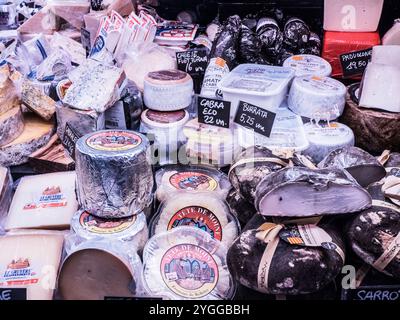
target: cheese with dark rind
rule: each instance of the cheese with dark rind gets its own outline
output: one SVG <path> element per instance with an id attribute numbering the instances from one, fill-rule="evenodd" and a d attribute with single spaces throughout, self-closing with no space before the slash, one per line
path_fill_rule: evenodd
<path id="1" fill-rule="evenodd" d="M 0 164 L 4 166 L 13 166 L 22 164 L 27 162 L 29 155 L 48 143 L 52 136 L 54 131 L 54 124 L 43 120 L 32 114 L 25 114 L 24 119 L 25 124 L 24 129 L 21 135 L 10 143 L 0 148 Z"/>
<path id="2" fill-rule="evenodd" d="M 365 209 L 371 207 L 371 197 L 348 173 L 341 169 L 336 168 L 322 169 L 313 169 L 297 167 L 283 169 L 279 171 L 272 173 L 263 179 L 258 185 L 256 191 L 256 208 L 262 215 L 269 216 L 279 216 L 302 217 L 318 215 L 347 214 Z"/>
<path id="3" fill-rule="evenodd" d="M 226 200 L 230 208 L 231 213 L 235 215 L 237 217 L 241 224 L 246 224 L 257 212 L 253 204 L 249 202 L 240 195 L 239 191 L 238 191 L 233 188 L 228 195 Z"/>
<path id="4" fill-rule="evenodd" d="M 0 147 L 6 145 L 14 140 L 23 132 L 24 126 L 24 122 L 22 114 L 20 107 L 16 107 L 1 115 L 0 116 Z"/>
<path id="5" fill-rule="evenodd" d="M 249 222 L 240 237 L 238 237 L 228 251 L 227 259 L 229 270 L 238 282 L 247 287 L 265 294 L 292 295 L 306 294 L 315 292 L 324 288 L 335 279 L 340 272 L 344 264 L 341 256 L 334 250 L 330 250 L 320 247 L 308 247 L 292 244 L 280 239 L 277 247 L 272 257 L 269 268 L 267 289 L 261 289 L 258 284 L 258 278 L 259 266 L 267 245 L 256 237 L 257 229 L 264 223 L 270 221 L 260 215 L 255 215 Z M 336 226 L 327 222 L 318 225 L 332 237 L 332 242 L 342 250 L 344 250 L 344 244 L 340 237 Z"/>
<path id="6" fill-rule="evenodd" d="M 384 167 L 380 164 L 378 160 L 367 152 L 357 147 L 348 146 L 334 150 L 327 155 L 318 165 L 319 168 L 337 168 L 346 169 L 357 181 L 361 186 L 366 187 L 370 184 L 384 178 L 386 174 Z"/>

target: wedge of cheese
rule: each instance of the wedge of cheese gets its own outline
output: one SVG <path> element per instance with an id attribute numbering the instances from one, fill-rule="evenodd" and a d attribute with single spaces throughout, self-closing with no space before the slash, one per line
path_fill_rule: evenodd
<path id="1" fill-rule="evenodd" d="M 23 177 L 18 186 L 11 204 L 8 217 L 5 226 L 5 230 L 16 229 L 30 228 L 47 229 L 67 229 L 69 228 L 72 217 L 78 208 L 75 192 L 75 187 L 76 175 L 74 171 L 69 172 L 62 172 Z"/>
<path id="2" fill-rule="evenodd" d="M 0 147 L 9 143 L 16 139 L 23 131 L 24 125 L 22 113 L 20 107 L 16 107 L 1 115 L 0 116 Z"/>
<path id="3" fill-rule="evenodd" d="M 51 233 L 37 232 L 39 233 L 15 234 L 7 235 L 0 238 L 0 287 L 5 288 L 26 288 L 27 300 L 52 300 L 56 282 L 57 274 L 61 258 L 64 236 L 62 233 Z"/>

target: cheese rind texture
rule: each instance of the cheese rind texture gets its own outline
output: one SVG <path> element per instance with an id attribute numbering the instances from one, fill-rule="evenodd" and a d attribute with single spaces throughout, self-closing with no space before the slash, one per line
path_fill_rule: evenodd
<path id="1" fill-rule="evenodd" d="M 41 233 L 37 233 L 8 235 L 0 238 L 0 286 L 6 288 L 27 288 L 27 300 L 52 300 L 63 247 L 64 236 L 58 233 L 56 234 L 39 232 Z"/>
<path id="2" fill-rule="evenodd" d="M 40 84 L 36 81 L 28 79 L 24 79 L 22 85 L 22 89 L 21 98 L 23 103 L 31 110 L 37 114 L 41 117 L 46 120 L 50 120 L 55 112 L 55 108 L 56 102 L 45 93 L 43 89 L 39 87 Z"/>
<path id="3" fill-rule="evenodd" d="M 372 52 L 371 62 L 376 63 L 395 66 L 400 67 L 400 45 L 382 45 L 378 46 L 374 46 Z"/>
<path id="4" fill-rule="evenodd" d="M 23 177 L 16 190 L 9 212 L 8 218 L 5 225 L 5 230 L 16 229 L 30 228 L 43 229 L 67 229 L 69 228 L 72 217 L 78 208 L 75 191 L 76 174 L 73 170 L 72 172 L 63 172 L 46 174 Z"/>
<path id="5" fill-rule="evenodd" d="M 54 127 L 53 123 L 45 121 L 32 114 L 26 114 L 24 117 L 25 124 L 24 129 L 21 135 L 10 143 L 0 148 L 0 165 L 7 166 L 13 166 L 22 164 L 27 162 L 30 154 L 47 144 L 54 132 Z"/>
<path id="6" fill-rule="evenodd" d="M 1 115 L 0 116 L 0 147 L 6 145 L 14 140 L 23 132 L 24 128 L 24 123 L 22 113 L 20 107 L 16 107 Z"/>

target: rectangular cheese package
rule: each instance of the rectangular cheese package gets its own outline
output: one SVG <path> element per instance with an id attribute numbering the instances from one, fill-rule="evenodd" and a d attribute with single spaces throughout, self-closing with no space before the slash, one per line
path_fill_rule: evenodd
<path id="1" fill-rule="evenodd" d="M 12 199 L 12 185 L 13 183 L 11 175 L 8 169 L 4 167 L 0 167 L 0 235 L 3 231 L 4 233 L 4 227 L 3 229 L 5 219 Z"/>
<path id="2" fill-rule="evenodd" d="M 68 172 L 61 172 L 31 176 L 27 176 L 22 178 L 16 190 L 5 224 L 5 230 L 30 228 L 31 229 L 56 229 L 60 230 L 69 228 L 72 217 L 78 208 L 75 191 L 76 175 L 74 171 Z"/>
<path id="3" fill-rule="evenodd" d="M 52 300 L 61 259 L 65 232 L 22 230 L 18 232 L 12 232 L 0 237 L 0 288 L 17 288 L 26 289 L 26 300 Z"/>

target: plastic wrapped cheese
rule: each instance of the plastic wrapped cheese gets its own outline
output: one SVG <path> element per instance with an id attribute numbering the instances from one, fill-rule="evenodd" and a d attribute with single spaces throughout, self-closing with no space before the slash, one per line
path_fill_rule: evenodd
<path id="1" fill-rule="evenodd" d="M 235 285 L 229 272 L 226 263 L 227 247 L 222 243 L 212 238 L 209 234 L 191 227 L 181 227 L 155 236 L 149 240 L 144 250 L 143 256 L 144 266 L 143 271 L 144 281 L 144 285 L 148 295 L 173 300 L 217 300 L 232 299 L 235 291 Z"/>
<path id="2" fill-rule="evenodd" d="M 221 241 L 228 246 L 238 235 L 240 230 L 239 224 L 236 218 L 231 214 L 226 202 L 209 192 L 185 193 L 187 192 L 177 192 L 169 199 L 162 203 L 157 214 L 152 220 L 150 230 L 151 235 L 157 234 L 184 226 L 189 226 L 197 228 L 206 232 L 211 235 L 214 239 Z"/>
<path id="3" fill-rule="evenodd" d="M 359 104 L 363 107 L 379 109 L 391 112 L 400 112 L 400 63 L 397 66 L 380 64 L 371 62 L 368 65 L 365 72 L 362 85 L 362 90 Z"/>
<path id="4" fill-rule="evenodd" d="M 74 171 L 71 172 L 63 172 L 23 177 L 20 182 L 16 190 L 5 226 L 6 230 L 15 229 L 31 228 L 44 229 L 69 229 L 71 218 L 78 208 L 75 191 L 76 175 Z"/>
<path id="5" fill-rule="evenodd" d="M 329 153 L 337 148 L 349 146 L 354 146 L 355 138 L 352 130 L 347 126 L 338 122 L 322 123 L 317 123 L 311 122 L 304 125 L 306 136 L 309 142 L 309 147 L 302 153 L 309 156 L 317 163 L 321 161 Z"/>
<path id="6" fill-rule="evenodd" d="M 0 238 L 0 287 L 5 288 L 26 288 L 27 300 L 52 300 L 54 291 L 56 284 L 56 280 L 62 253 L 64 238 L 64 234 L 59 232 L 53 232 L 38 231 L 30 232 L 24 231 L 24 233 L 10 233 Z"/>
<path id="7" fill-rule="evenodd" d="M 74 215 L 71 222 L 71 228 L 78 236 L 82 238 L 82 242 L 86 240 L 104 240 L 108 239 L 110 241 L 117 239 L 126 242 L 135 247 L 139 251 L 143 250 L 144 246 L 148 239 L 148 230 L 145 213 L 143 213 L 130 217 L 118 219 L 109 219 L 99 218 L 83 210 L 81 210 Z"/>
<path id="8" fill-rule="evenodd" d="M 200 192 L 209 191 L 223 199 L 226 197 L 231 187 L 228 177 L 222 172 L 214 168 L 207 166 L 180 166 L 167 166 L 157 171 L 156 176 L 157 190 L 156 192 L 158 201 L 164 201 L 169 198 L 177 191 L 183 190 L 182 191 L 195 193 Z"/>
<path id="9" fill-rule="evenodd" d="M 284 61 L 283 66 L 285 67 L 289 67 L 295 70 L 295 76 L 313 75 L 314 76 L 327 77 L 331 76 L 332 68 L 328 62 L 322 58 L 314 55 L 301 54 L 299 55 L 295 55 L 290 57 Z"/>
<path id="10" fill-rule="evenodd" d="M 333 120 L 339 117 L 343 112 L 345 104 L 346 88 L 341 82 L 328 77 L 306 76 L 294 78 L 289 95 L 288 102 L 288 107 L 295 113 L 303 117 L 318 119 Z"/>

